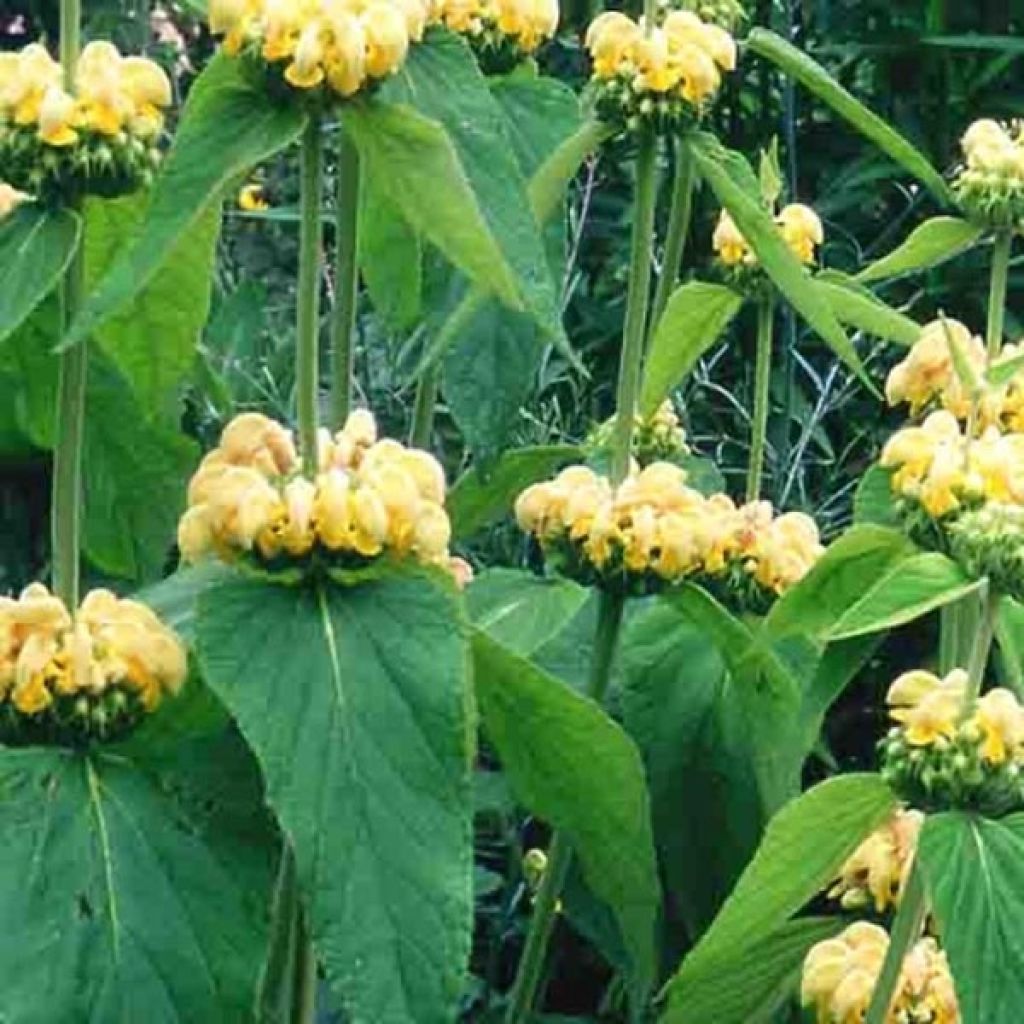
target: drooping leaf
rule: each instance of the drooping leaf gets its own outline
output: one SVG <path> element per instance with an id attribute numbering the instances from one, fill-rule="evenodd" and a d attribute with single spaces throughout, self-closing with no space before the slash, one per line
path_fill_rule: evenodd
<path id="1" fill-rule="evenodd" d="M 878 774 L 852 774 L 833 778 L 814 787 L 786 806 L 771 821 L 757 853 L 706 935 L 684 962 L 668 986 L 669 1005 L 664 1021 L 689 1020 L 684 1015 L 690 985 L 708 984 L 729 966 L 749 960 L 751 950 L 759 948 L 826 885 L 861 841 L 888 816 L 897 800 Z"/>
<path id="2" fill-rule="evenodd" d="M 875 464 L 866 471 L 857 487 L 854 503 L 854 522 L 858 524 L 872 524 L 894 528 L 899 528 L 901 523 L 892 488 L 892 471 Z"/>
<path id="3" fill-rule="evenodd" d="M 545 578 L 519 570 L 494 568 L 478 576 L 466 591 L 467 607 L 473 625 L 516 654 L 528 657 L 559 633 L 587 600 L 588 590 L 564 578 Z"/>
<path id="4" fill-rule="evenodd" d="M 991 388 L 1000 388 L 1009 383 L 1024 370 L 1024 356 L 1017 356 L 1012 358 L 998 360 L 989 367 L 985 374 L 985 381 Z"/>
<path id="5" fill-rule="evenodd" d="M 52 210 L 29 203 L 20 206 L 0 223 L 0 342 L 12 333 L 55 287 L 71 259 L 79 243 L 81 220 L 73 211 L 65 209 Z"/>
<path id="6" fill-rule="evenodd" d="M 158 785 L 129 761 L 97 753 L 85 755 L 57 749 L 29 748 L 0 750 L 0 826 L 5 837 L 4 869 L 0 874 L 0 897 L 9 926 L 0 931 L 0 1015 L 19 1024 L 48 1024 L 66 1020 L 167 1022 L 212 1020 L 241 1023 L 250 1020 L 257 971 L 265 941 L 265 898 L 245 888 L 261 875 L 245 867 L 254 852 L 214 821 L 196 823 L 194 807 L 176 791 Z"/>
<path id="7" fill-rule="evenodd" d="M 740 154 L 727 150 L 711 135 L 698 132 L 688 137 L 687 142 L 702 178 L 708 182 L 722 206 L 728 210 L 739 230 L 756 254 L 765 271 L 796 310 L 871 391 L 877 390 L 866 373 L 859 356 L 837 320 L 829 303 L 816 287 L 813 280 L 782 239 L 774 222 L 755 193 L 751 195 L 750 180 L 756 181 L 746 161 Z"/>
<path id="8" fill-rule="evenodd" d="M 327 583 L 291 588 L 236 577 L 207 588 L 200 599 L 197 634 L 200 659 L 208 681 L 229 708 L 262 766 L 270 804 L 294 847 L 298 877 L 307 902 L 315 944 L 333 989 L 354 1018 L 369 1020 L 452 1019 L 461 992 L 471 930 L 470 739 L 466 650 L 458 605 L 448 584 L 408 569 L 346 587 Z"/>
<path id="9" fill-rule="evenodd" d="M 209 205 L 184 232 L 145 287 L 95 331 L 94 338 L 129 383 L 139 401 L 140 410 L 149 418 L 162 415 L 175 389 L 193 366 L 197 342 L 209 311 L 216 243 L 220 225 L 220 210 Z M 121 249 L 141 226 L 147 208 L 144 194 L 115 200 L 88 199 L 84 208 L 84 251 L 87 288 L 98 282 L 115 262 Z"/>
<path id="10" fill-rule="evenodd" d="M 853 280 L 837 271 L 819 272 L 815 281 L 840 322 L 875 337 L 911 347 L 918 339 L 922 328 L 915 321 L 890 306 Z"/>
<path id="11" fill-rule="evenodd" d="M 640 405 L 643 415 L 651 415 L 673 388 L 683 381 L 702 355 L 719 340 L 743 304 L 743 297 L 727 286 L 691 281 L 681 286 L 672 294 L 656 327 L 645 363 Z"/>
<path id="12" fill-rule="evenodd" d="M 888 630 L 915 620 L 927 613 L 978 591 L 986 584 L 982 581 L 972 579 L 954 562 L 939 552 L 918 553 L 901 560 L 864 590 L 862 597 L 849 607 L 834 625 L 830 633 L 830 639 L 837 640 Z"/>
<path id="13" fill-rule="evenodd" d="M 919 856 L 930 901 L 953 974 L 961 1018 L 964 1024 L 1016 1024 L 1024 1001 L 1024 814 L 1015 814 L 997 821 L 952 811 L 927 818 L 919 842 Z"/>
<path id="14" fill-rule="evenodd" d="M 557 468 L 579 457 L 580 449 L 569 445 L 552 445 L 507 451 L 486 474 L 472 467 L 456 482 L 447 499 L 447 509 L 452 523 L 453 535 L 458 539 L 467 538 L 496 519 L 510 512 L 519 493 L 532 483 L 545 479 Z"/>
<path id="15" fill-rule="evenodd" d="M 770 30 L 755 27 L 747 37 L 746 44 L 752 51 L 769 60 L 824 102 L 890 157 L 922 182 L 942 204 L 951 204 L 952 197 L 948 186 L 939 171 L 934 168 L 924 155 L 880 117 L 869 110 L 832 77 L 825 69 L 804 52 Z"/>
<path id="16" fill-rule="evenodd" d="M 955 257 L 973 246 L 983 235 L 982 228 L 958 217 L 940 216 L 928 220 L 915 228 L 904 242 L 891 252 L 873 263 L 856 275 L 856 280 L 862 283 L 886 280 L 929 269 Z"/>
<path id="17" fill-rule="evenodd" d="M 77 344 L 93 333 L 104 321 L 125 308 L 164 266 L 170 253 L 211 208 L 218 209 L 226 185 L 298 138 L 306 119 L 299 109 L 270 103 L 264 90 L 249 82 L 236 59 L 220 56 L 214 58 L 194 83 L 177 129 L 174 144 L 153 189 L 141 228 L 130 244 L 122 249 L 71 326 L 65 344 Z"/>
<path id="18" fill-rule="evenodd" d="M 643 988 L 655 977 L 654 927 L 660 898 L 643 769 L 637 750 L 623 730 L 596 705 L 477 630 L 472 639 L 477 692 L 484 729 L 497 750 L 516 796 L 526 807 L 566 835 L 579 858 L 590 889 L 612 909 L 629 955 L 638 987 Z"/>

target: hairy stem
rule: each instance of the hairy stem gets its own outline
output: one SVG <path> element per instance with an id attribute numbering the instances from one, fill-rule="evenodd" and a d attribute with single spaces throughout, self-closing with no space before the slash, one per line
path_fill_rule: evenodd
<path id="1" fill-rule="evenodd" d="M 429 449 L 440 382 L 440 364 L 436 362 L 424 369 L 417 384 L 409 442 L 412 447 Z"/>
<path id="2" fill-rule="evenodd" d="M 1012 230 L 1002 230 L 996 233 L 994 242 L 989 295 L 987 335 L 987 351 L 990 362 L 997 356 L 1002 345 L 1009 269 L 1013 238 Z"/>
<path id="3" fill-rule="evenodd" d="M 315 477 L 318 467 L 318 351 L 321 256 L 323 160 L 321 126 L 318 118 L 310 116 L 302 138 L 301 150 L 299 267 L 296 304 L 296 401 L 303 470 L 307 477 Z"/>
<path id="4" fill-rule="evenodd" d="M 758 303 L 754 409 L 752 419 L 752 438 L 746 490 L 746 501 L 755 501 L 760 497 L 764 465 L 769 411 L 774 311 L 774 300 L 770 295 L 761 299 Z"/>
<path id="5" fill-rule="evenodd" d="M 918 864 L 915 860 L 903 891 L 900 906 L 892 926 L 890 942 L 872 997 L 865 1020 L 865 1024 L 885 1024 L 893 998 L 896 993 L 900 975 L 905 958 L 920 936 L 927 912 L 926 893 Z"/>
<path id="6" fill-rule="evenodd" d="M 623 343 L 620 361 L 617 391 L 617 412 L 612 441 L 611 474 L 613 483 L 619 483 L 628 475 L 636 410 L 641 378 L 651 271 L 650 251 L 653 237 L 657 179 L 656 172 L 656 136 L 646 131 L 640 138 L 636 162 L 636 182 L 629 277 Z"/>
<path id="7" fill-rule="evenodd" d="M 88 347 L 85 341 L 62 353 L 59 359 L 56 430 L 51 500 L 52 587 L 72 612 L 79 603 L 80 570 L 82 480 L 82 459 L 85 418 L 86 384 L 88 369 Z M 79 0 L 60 0 L 60 57 L 66 81 L 70 89 L 79 54 L 81 9 Z M 72 256 L 60 288 L 63 328 L 67 328 L 74 318 L 81 300 L 84 273 L 82 252 L 80 247 Z"/>
<path id="8" fill-rule="evenodd" d="M 555 832 L 548 853 L 548 864 L 536 897 L 526 942 L 518 969 L 504 1024 L 522 1024 L 529 1019 L 543 973 L 548 943 L 554 926 L 558 903 L 573 856 L 572 849 L 563 833 Z M 621 596 L 601 591 L 599 613 L 587 693 L 597 702 L 602 702 L 609 682 L 622 619 L 624 601 Z"/>
<path id="9" fill-rule="evenodd" d="M 686 144 L 678 143 L 676 149 L 676 162 L 674 174 L 671 204 L 665 242 L 662 270 L 658 280 L 650 316 L 650 335 L 656 330 L 678 280 L 690 224 L 695 180 L 695 164 Z"/>
<path id="10" fill-rule="evenodd" d="M 343 427 L 351 409 L 354 375 L 355 331 L 358 291 L 358 243 L 361 171 L 358 151 L 343 129 L 340 134 L 337 177 L 335 239 L 335 301 L 332 320 L 332 422 L 335 429 Z"/>

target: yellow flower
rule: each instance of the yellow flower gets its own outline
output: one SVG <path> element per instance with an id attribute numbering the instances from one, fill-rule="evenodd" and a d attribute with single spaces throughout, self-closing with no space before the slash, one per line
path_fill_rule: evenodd
<path id="1" fill-rule="evenodd" d="M 366 7 L 361 17 L 366 37 L 366 71 L 369 76 L 377 78 L 383 77 L 395 71 L 405 59 L 408 50 L 409 42 L 405 21 L 400 11 L 389 3 L 374 1 Z"/>
<path id="2" fill-rule="evenodd" d="M 892 436 L 883 449 L 880 463 L 884 468 L 895 469 L 892 479 L 893 491 L 919 501 L 930 515 L 938 519 L 960 507 L 960 496 L 968 484 L 966 444 L 956 417 L 948 411 L 939 411 L 929 415 L 921 426 L 904 428 Z"/>
<path id="3" fill-rule="evenodd" d="M 991 764 L 1000 765 L 1016 755 L 1024 744 L 1024 711 L 1013 692 L 1003 688 L 994 688 L 977 701 L 970 722 L 979 732 L 982 739 L 981 756 Z"/>
<path id="4" fill-rule="evenodd" d="M 956 668 L 943 678 L 923 670 L 914 670 L 903 674 L 894 681 L 886 695 L 891 718 L 903 726 L 906 740 L 911 746 L 932 746 L 939 738 L 951 739 L 955 734 L 965 699 L 968 679 L 967 672 Z"/>
<path id="5" fill-rule="evenodd" d="M 824 239 L 823 227 L 820 219 L 813 209 L 803 204 L 790 204 L 782 209 L 776 217 L 776 221 L 785 242 L 801 262 L 809 264 L 815 261 L 815 249 L 823 243 Z"/>
<path id="6" fill-rule="evenodd" d="M 821 1021 L 848 1024 L 861 1020 L 869 1002 L 889 945 L 889 936 L 881 927 L 865 922 L 857 922 L 844 930 L 839 937 L 816 944 L 808 953 L 804 961 L 801 986 L 801 1003 L 816 1008 Z"/>
<path id="7" fill-rule="evenodd" d="M 702 50 L 723 70 L 731 71 L 735 69 L 737 58 L 737 49 L 735 41 L 731 35 L 719 26 L 703 22 L 698 15 L 690 11 L 671 11 L 664 20 L 664 30 L 675 45 L 689 44 Z"/>
<path id="8" fill-rule="evenodd" d="M 5 182 L 0 181 L 0 221 L 11 214 L 19 205 L 32 199 L 27 193 L 18 190 Z"/>
<path id="9" fill-rule="evenodd" d="M 51 86 L 46 90 L 39 108 L 38 121 L 38 135 L 43 142 L 54 147 L 62 147 L 73 145 L 79 137 L 72 125 L 76 116 L 76 105 L 74 99 L 59 86 Z"/>
<path id="10" fill-rule="evenodd" d="M 0 68 L 0 109 L 9 109 L 16 124 L 24 126 L 38 122 L 43 101 L 50 88 L 59 88 L 63 79 L 63 73 L 59 63 L 54 60 L 42 45 L 34 43 L 27 46 L 15 55 L 6 56 Z"/>
<path id="11" fill-rule="evenodd" d="M 288 0 L 265 0 L 260 21 L 260 29 L 262 33 L 262 56 L 270 63 L 291 57 L 295 50 L 306 12 L 301 4 Z"/>
<path id="12" fill-rule="evenodd" d="M 695 106 L 700 104 L 717 90 L 721 82 L 721 77 L 713 58 L 701 47 L 687 43 L 673 46 L 671 59 L 678 72 L 678 77 L 681 81 L 681 94 L 690 103 Z"/>
<path id="13" fill-rule="evenodd" d="M 269 204 L 263 196 L 263 186 L 258 183 L 249 183 L 240 190 L 238 197 L 238 207 L 247 212 L 255 212 L 269 209 Z"/>
<path id="14" fill-rule="evenodd" d="M 114 45 L 105 41 L 92 41 L 84 48 L 76 67 L 75 88 L 79 106 L 79 123 L 84 127 L 109 136 L 117 136 L 133 109 L 133 102 L 122 85 L 121 69 L 122 57 Z"/>
<path id="15" fill-rule="evenodd" d="M 542 41 L 552 36 L 557 28 L 559 14 L 557 0 L 492 0 L 491 6 L 499 29 L 505 35 L 515 39 L 522 50 L 530 53 L 537 48 Z"/>
<path id="16" fill-rule="evenodd" d="M 484 11 L 484 6 L 481 0 L 444 0 L 442 5 L 443 19 L 448 28 L 459 33 L 474 35 L 479 33 L 482 29 L 482 18 Z"/>
<path id="17" fill-rule="evenodd" d="M 369 557 L 380 553 L 389 532 L 389 513 L 382 499 L 372 487 L 364 486 L 355 491 L 351 499 L 351 513 L 353 525 L 351 541 L 353 547 L 359 554 Z"/>
<path id="18" fill-rule="evenodd" d="M 150 138 L 158 134 L 164 124 L 161 110 L 170 106 L 172 99 L 171 83 L 163 69 L 153 61 L 138 57 L 126 57 L 121 63 L 121 77 L 124 88 L 133 105 L 131 120 L 132 132 L 143 138 Z"/>
<path id="19" fill-rule="evenodd" d="M 322 64 L 325 58 L 326 48 L 322 25 L 318 19 L 306 24 L 299 35 L 290 63 L 284 73 L 285 79 L 296 88 L 303 89 L 314 88 L 324 80 L 325 74 Z"/>
<path id="20" fill-rule="evenodd" d="M 610 11 L 598 15 L 588 28 L 585 39 L 585 44 L 593 61 L 595 75 L 600 78 L 610 78 L 615 76 L 624 62 L 632 59 L 634 47 L 643 38 L 643 32 L 639 25 L 626 15 L 616 11 Z"/>
<path id="21" fill-rule="evenodd" d="M 646 92 L 666 93 L 679 83 L 681 78 L 681 67 L 670 58 L 668 37 L 661 28 L 653 28 L 649 33 L 641 35 L 633 44 L 632 54 L 637 70 L 633 86 L 635 91 Z"/>
<path id="22" fill-rule="evenodd" d="M 224 429 L 220 438 L 219 451 L 225 462 L 234 465 L 251 467 L 268 476 L 287 474 L 296 468 L 298 461 L 292 433 L 275 421 L 259 413 L 242 413 L 234 418 Z"/>
<path id="23" fill-rule="evenodd" d="M 756 261 L 750 248 L 727 210 L 723 209 L 720 213 L 716 228 L 712 240 L 714 250 L 721 262 L 727 266 L 735 266 L 741 263 L 752 263 Z"/>

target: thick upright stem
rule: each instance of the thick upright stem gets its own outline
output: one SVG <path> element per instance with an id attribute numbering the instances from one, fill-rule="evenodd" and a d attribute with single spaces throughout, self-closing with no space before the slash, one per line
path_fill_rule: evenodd
<path id="1" fill-rule="evenodd" d="M 762 483 L 769 413 L 774 311 L 774 300 L 770 295 L 759 300 L 757 315 L 757 334 L 755 372 L 755 388 L 750 458 L 747 478 L 746 501 L 756 501 L 760 496 Z"/>
<path id="2" fill-rule="evenodd" d="M 83 341 L 62 354 L 59 360 L 56 435 L 51 499 L 52 583 L 55 592 L 71 610 L 77 607 L 79 598 L 82 483 L 82 453 L 85 418 L 85 392 L 88 367 L 88 347 Z M 81 9 L 79 0 L 60 0 L 60 56 L 66 84 L 71 87 L 79 54 Z M 83 254 L 78 250 L 72 257 L 60 289 L 63 326 L 69 326 L 79 306 L 83 287 Z"/>
<path id="3" fill-rule="evenodd" d="M 927 911 L 926 895 L 919 865 L 915 862 L 905 885 L 899 910 L 893 923 L 889 946 L 872 997 L 865 1020 L 867 1024 L 885 1024 L 890 1006 L 896 991 L 905 958 L 920 936 Z"/>
<path id="4" fill-rule="evenodd" d="M 522 1024 L 529 1019 L 543 973 L 547 947 L 554 925 L 558 902 L 572 859 L 572 849 L 563 833 L 556 832 L 549 847 L 547 868 L 535 900 L 530 926 L 505 1019 L 505 1024 Z M 597 627 L 587 694 L 598 702 L 603 701 L 609 682 L 623 614 L 624 600 L 620 595 L 601 592 Z"/>
<path id="5" fill-rule="evenodd" d="M 297 942 L 291 1024 L 314 1024 L 316 1013 L 317 970 L 315 953 L 309 931 L 307 916 L 300 905 L 298 913 Z"/>
<path id="6" fill-rule="evenodd" d="M 1000 606 L 1000 594 L 990 586 L 972 646 L 966 667 L 969 677 L 967 700 L 968 707 L 980 694 L 984 679 L 984 675 L 995 634 Z"/>
<path id="7" fill-rule="evenodd" d="M 335 300 L 332 321 L 332 422 L 335 430 L 342 427 L 351 409 L 354 372 L 355 330 L 358 290 L 358 236 L 360 197 L 360 164 L 358 151 L 343 129 L 340 135 L 337 177 L 335 239 Z"/>
<path id="8" fill-rule="evenodd" d="M 651 271 L 651 246 L 653 237 L 656 193 L 656 136 L 646 131 L 640 138 L 636 162 L 636 181 L 630 267 L 623 341 L 619 370 L 617 393 L 617 416 L 613 431 L 611 473 L 613 483 L 621 482 L 628 473 L 643 357 Z"/>
<path id="9" fill-rule="evenodd" d="M 1013 233 L 1009 230 L 1001 230 L 995 236 L 991 271 L 987 334 L 987 349 L 989 362 L 997 356 L 1002 345 L 1009 269 L 1013 238 Z"/>
<path id="10" fill-rule="evenodd" d="M 679 141 L 676 148 L 676 157 L 671 204 L 661 273 L 657 284 L 649 322 L 651 335 L 656 329 L 678 280 L 690 224 L 695 177 L 695 166 L 688 147 Z"/>
<path id="11" fill-rule="evenodd" d="M 409 442 L 412 447 L 429 449 L 440 382 L 440 364 L 436 362 L 427 367 L 422 373 L 417 384 Z"/>
<path id="12" fill-rule="evenodd" d="M 307 477 L 314 477 L 318 468 L 318 390 L 319 368 L 318 347 L 321 262 L 323 162 L 321 128 L 318 118 L 310 116 L 302 138 L 300 200 L 301 213 L 296 318 L 296 401 L 303 470 Z"/>

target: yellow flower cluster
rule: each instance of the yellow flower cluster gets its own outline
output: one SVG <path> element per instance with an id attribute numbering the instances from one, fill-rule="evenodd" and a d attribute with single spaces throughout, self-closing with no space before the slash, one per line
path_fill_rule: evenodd
<path id="1" fill-rule="evenodd" d="M 856 922 L 845 929 L 838 937 L 818 943 L 808 952 L 803 967 L 800 1001 L 815 1012 L 817 1024 L 862 1024 L 889 947 L 889 935 L 882 927 L 866 922 Z M 933 938 L 925 937 L 913 946 L 905 959 L 889 1012 L 885 1018 L 886 1024 L 959 1024 L 960 1015 L 947 958 Z"/>
<path id="2" fill-rule="evenodd" d="M 16 189 L 8 183 L 0 181 L 0 220 L 2 220 L 11 214 L 17 207 L 31 198 L 28 194 Z"/>
<path id="3" fill-rule="evenodd" d="M 246 559 L 271 570 L 305 569 L 314 559 L 328 568 L 356 568 L 385 553 L 430 564 L 448 565 L 449 521 L 444 508 L 445 482 L 442 466 L 427 452 L 407 448 L 394 440 L 379 440 L 373 415 L 360 409 L 350 416 L 343 429 L 333 436 L 321 430 L 318 475 L 314 481 L 303 477 L 290 430 L 256 412 L 239 415 L 224 429 L 219 446 L 205 457 L 189 486 L 188 508 L 179 525 L 178 539 L 183 559 L 193 562 L 211 553 L 226 560 Z"/>
<path id="4" fill-rule="evenodd" d="M 738 508 L 724 493 L 708 497 L 687 486 L 685 471 L 672 463 L 657 462 L 631 474 L 618 488 L 586 466 L 572 466 L 562 471 L 554 480 L 529 486 L 517 499 L 515 513 L 522 529 L 536 537 L 557 569 L 581 581 L 642 592 L 693 577 L 728 596 L 737 591 L 752 606 L 778 595 L 800 580 L 822 553 L 817 527 L 809 517 L 797 512 L 774 517 L 770 503 L 756 502 Z"/>
<path id="5" fill-rule="evenodd" d="M 943 410 L 929 414 L 922 424 L 903 428 L 890 438 L 882 451 L 881 466 L 893 470 L 892 487 L 896 494 L 920 506 L 932 519 L 941 519 L 970 505 L 988 501 L 1024 505 L 1024 433 L 1003 433 L 995 426 L 986 428 L 978 438 L 969 438 L 953 413 Z"/>
<path id="6" fill-rule="evenodd" d="M 0 598 L 0 738 L 6 742 L 102 737 L 123 733 L 145 713 L 156 708 L 164 695 L 178 693 L 186 676 L 186 653 L 179 640 L 147 606 L 102 589 L 90 591 L 74 615 L 40 583 L 29 585 L 17 599 Z"/>
<path id="7" fill-rule="evenodd" d="M 644 123 L 659 131 L 673 130 L 697 117 L 719 88 L 722 72 L 735 70 L 737 54 L 736 42 L 725 28 L 704 21 L 693 11 L 672 10 L 657 24 L 648 26 L 618 11 L 601 13 L 589 26 L 584 43 L 592 59 L 598 114 L 607 121 L 638 131 Z"/>
<path id="8" fill-rule="evenodd" d="M 960 170 L 954 185 L 957 197 L 967 212 L 988 226 L 1010 227 L 1019 223 L 1024 215 L 1024 139 L 1019 123 L 1009 127 L 990 119 L 982 119 L 971 124 L 961 142 L 966 163 Z"/>
<path id="9" fill-rule="evenodd" d="M 466 37 L 482 62 L 485 72 L 499 72 L 509 70 L 522 60 L 535 52 L 541 44 L 553 37 L 558 27 L 559 11 L 557 0 L 436 0 L 436 18 L 448 28 Z"/>
<path id="10" fill-rule="evenodd" d="M 803 204 L 790 204 L 783 208 L 774 218 L 781 236 L 795 256 L 804 264 L 814 264 L 816 248 L 824 243 L 824 230 L 821 220 L 813 209 Z M 754 267 L 758 262 L 756 255 L 737 227 L 727 210 L 722 209 L 712 240 L 713 248 L 720 262 L 727 267 Z"/>
<path id="11" fill-rule="evenodd" d="M 856 910 L 872 904 L 877 913 L 899 905 L 902 891 L 908 877 L 924 816 L 919 810 L 898 809 L 886 823 L 870 835 L 845 862 L 835 883 L 828 893 L 830 898 L 839 900 L 844 909 Z"/>
<path id="12" fill-rule="evenodd" d="M 968 704 L 968 673 L 957 668 L 941 678 L 925 670 L 908 671 L 894 681 L 887 694 L 890 716 L 897 725 L 881 743 L 884 760 L 883 774 L 900 793 L 917 806 L 944 808 L 958 806 L 995 812 L 1019 806 L 1024 796 L 1021 769 L 1024 765 L 1024 711 L 1013 692 L 997 687 Z"/>
<path id="13" fill-rule="evenodd" d="M 211 0 L 208 11 L 211 32 L 224 36 L 224 49 L 227 54 L 244 56 L 282 76 L 287 85 L 303 92 L 318 90 L 322 96 L 350 97 L 398 70 L 406 58 L 411 43 L 419 42 L 432 15 L 432 0 Z"/>
<path id="14" fill-rule="evenodd" d="M 16 52 L 0 53 L 0 164 L 9 183 L 38 196 L 63 195 L 69 190 L 111 196 L 125 193 L 147 184 L 160 157 L 155 145 L 164 125 L 163 111 L 171 104 L 171 84 L 165 72 L 153 61 L 140 57 L 124 57 L 111 42 L 93 40 L 81 51 L 68 92 L 62 68 L 41 44 L 33 43 Z"/>

